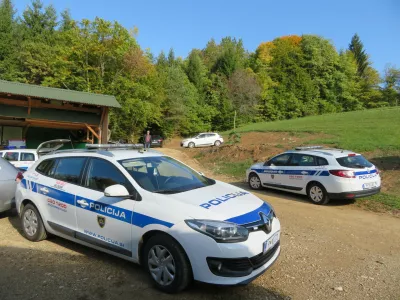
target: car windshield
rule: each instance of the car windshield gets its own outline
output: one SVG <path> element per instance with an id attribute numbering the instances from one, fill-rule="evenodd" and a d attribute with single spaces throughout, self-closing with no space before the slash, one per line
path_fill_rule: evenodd
<path id="1" fill-rule="evenodd" d="M 369 168 L 373 166 L 370 162 L 361 155 L 356 155 L 354 156 L 349 156 L 338 158 L 337 159 L 338 162 L 341 166 L 349 168 Z"/>
<path id="2" fill-rule="evenodd" d="M 171 194 L 183 192 L 204 187 L 215 184 L 214 180 L 207 178 L 203 176 L 179 162 L 169 157 L 161 156 L 157 157 L 146 157 L 129 159 L 118 161 L 129 173 L 136 182 L 145 190 L 156 193 Z"/>

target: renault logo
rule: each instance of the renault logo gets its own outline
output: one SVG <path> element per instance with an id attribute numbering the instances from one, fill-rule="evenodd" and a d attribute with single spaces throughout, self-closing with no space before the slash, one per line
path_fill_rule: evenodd
<path id="1" fill-rule="evenodd" d="M 105 226 L 106 222 L 106 218 L 102 216 L 97 215 L 99 216 L 97 216 L 97 221 L 100 227 L 103 228 Z"/>
<path id="2" fill-rule="evenodd" d="M 260 211 L 260 216 L 262 220 L 263 224 L 265 224 L 265 229 L 266 233 L 270 233 L 272 229 L 272 223 L 273 215 L 271 213 L 267 216 L 265 213 L 261 212 Z"/>

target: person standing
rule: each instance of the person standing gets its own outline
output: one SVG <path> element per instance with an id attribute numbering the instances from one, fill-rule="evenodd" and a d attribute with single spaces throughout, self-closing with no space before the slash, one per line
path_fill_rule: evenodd
<path id="1" fill-rule="evenodd" d="M 151 138 L 150 131 L 147 131 L 147 132 L 144 137 L 144 145 L 145 149 L 149 149 L 151 145 Z"/>

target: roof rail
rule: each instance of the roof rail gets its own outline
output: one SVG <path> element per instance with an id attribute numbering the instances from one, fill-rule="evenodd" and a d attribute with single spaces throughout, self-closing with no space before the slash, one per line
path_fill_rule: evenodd
<path id="1" fill-rule="evenodd" d="M 321 149 L 325 149 L 323 148 L 325 147 L 316 145 L 314 146 L 307 146 L 295 147 L 295 150 L 306 150 Z"/>
<path id="2" fill-rule="evenodd" d="M 47 155 L 57 154 L 64 153 L 95 153 L 106 156 L 111 157 L 115 156 L 114 155 L 108 151 L 92 149 L 66 149 L 64 150 L 58 150 L 47 153 L 42 155 L 42 156 Z"/>
<path id="3" fill-rule="evenodd" d="M 132 149 L 143 149 L 145 145 L 141 144 L 86 144 L 85 148 L 92 150 L 104 150 L 123 149 L 127 150 Z"/>

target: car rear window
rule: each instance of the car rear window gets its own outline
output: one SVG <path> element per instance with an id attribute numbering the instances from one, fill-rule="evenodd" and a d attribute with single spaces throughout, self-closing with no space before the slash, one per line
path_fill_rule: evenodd
<path id="1" fill-rule="evenodd" d="M 356 155 L 354 156 L 349 156 L 338 158 L 337 159 L 338 162 L 341 166 L 349 168 L 369 168 L 373 166 L 368 160 L 361 155 Z"/>

